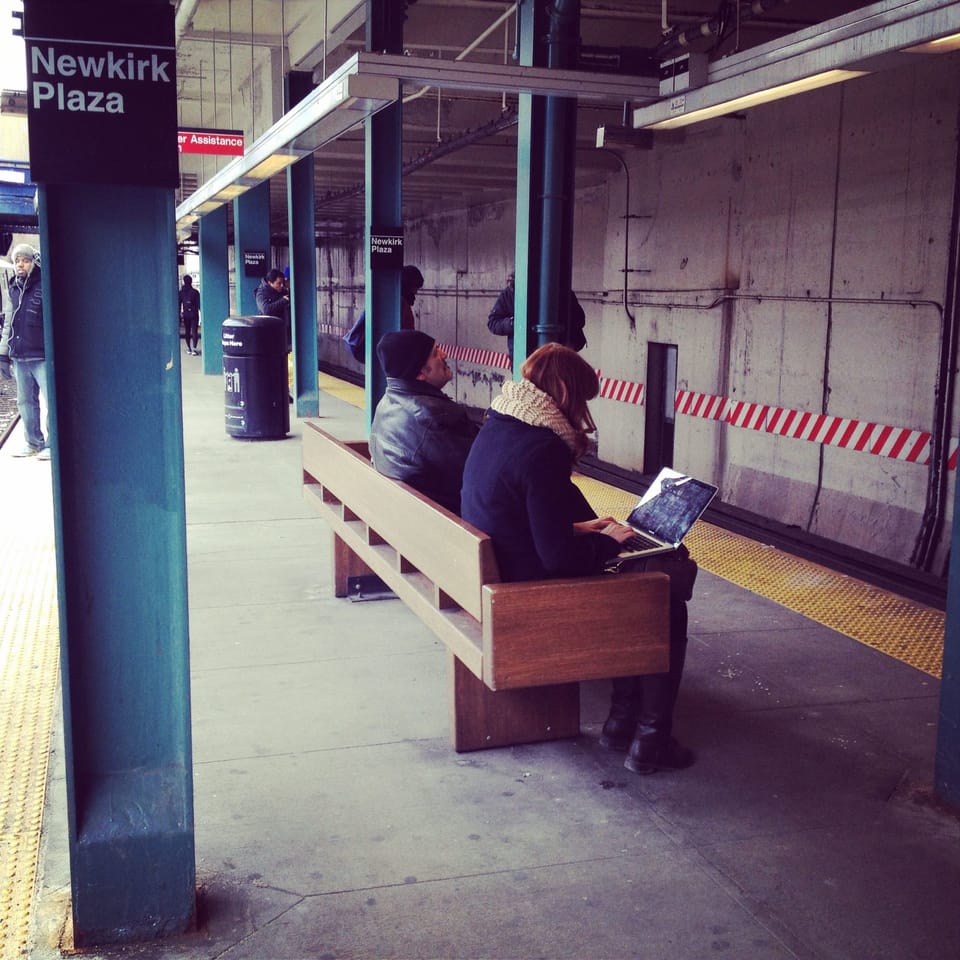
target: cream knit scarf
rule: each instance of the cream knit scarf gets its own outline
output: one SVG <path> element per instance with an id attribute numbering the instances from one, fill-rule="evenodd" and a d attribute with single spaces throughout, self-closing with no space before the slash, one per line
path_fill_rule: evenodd
<path id="1" fill-rule="evenodd" d="M 519 381 L 507 381 L 503 384 L 502 393 L 494 399 L 491 405 L 496 412 L 510 416 L 526 424 L 549 429 L 562 439 L 576 456 L 578 452 L 578 434 L 560 410 L 551 396 L 537 387 L 529 380 L 523 379 Z"/>

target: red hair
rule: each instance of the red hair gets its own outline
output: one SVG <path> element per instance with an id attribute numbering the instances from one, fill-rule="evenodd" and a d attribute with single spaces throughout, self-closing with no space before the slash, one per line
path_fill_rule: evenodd
<path id="1" fill-rule="evenodd" d="M 588 407 L 588 401 L 593 399 L 599 394 L 599 381 L 595 370 L 573 350 L 556 342 L 550 342 L 541 346 L 528 357 L 521 368 L 521 375 L 550 396 L 570 423 L 578 437 L 578 456 L 584 452 L 587 446 L 587 434 L 595 432 L 596 426 Z"/>

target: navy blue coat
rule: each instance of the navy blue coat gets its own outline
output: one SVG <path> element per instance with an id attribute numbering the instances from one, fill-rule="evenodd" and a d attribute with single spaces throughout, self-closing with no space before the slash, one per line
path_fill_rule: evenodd
<path id="1" fill-rule="evenodd" d="M 461 500 L 462 518 L 487 533 L 493 542 L 501 576 L 505 582 L 601 574 L 604 562 L 618 554 L 620 548 L 614 539 L 599 533 L 574 535 L 572 523 L 595 518 L 595 514 L 571 479 L 573 456 L 567 445 L 549 429 L 529 425 L 491 410 L 466 459 Z"/>
<path id="2" fill-rule="evenodd" d="M 11 305 L 11 312 L 9 320 L 8 347 L 10 357 L 17 360 L 45 359 L 41 273 L 39 265 L 35 265 L 25 280 L 15 276 L 10 282 L 9 289 Z"/>

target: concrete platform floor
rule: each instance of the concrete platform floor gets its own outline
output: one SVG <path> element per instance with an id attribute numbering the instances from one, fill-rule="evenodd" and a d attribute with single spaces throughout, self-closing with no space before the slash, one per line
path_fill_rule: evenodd
<path id="1" fill-rule="evenodd" d="M 300 497 L 299 422 L 283 441 L 243 442 L 224 435 L 222 380 L 200 374 L 200 359 L 184 357 L 184 394 L 199 928 L 190 935 L 86 956 L 156 958 L 594 958 L 784 960 L 956 960 L 960 955 L 960 821 L 928 802 L 937 719 L 938 680 L 713 575 L 702 573 L 691 609 L 689 660 L 678 711 L 677 735 L 697 750 L 698 762 L 686 772 L 637 777 L 596 745 L 608 698 L 607 683 L 584 684 L 582 736 L 567 742 L 458 755 L 447 745 L 447 660 L 443 649 L 399 601 L 353 603 L 330 596 L 329 533 Z M 30 957 L 43 960 L 61 955 L 69 897 L 61 741 L 57 730 L 44 821 L 41 870 Z M 361 413 L 344 402 L 322 396 L 324 426 L 344 436 L 362 435 Z"/>

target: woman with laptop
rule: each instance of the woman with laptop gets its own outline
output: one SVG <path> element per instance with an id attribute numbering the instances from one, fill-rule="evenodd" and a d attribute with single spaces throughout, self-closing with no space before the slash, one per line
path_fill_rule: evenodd
<path id="1" fill-rule="evenodd" d="M 501 394 L 496 398 L 466 460 L 462 492 L 462 517 L 491 536 L 503 580 L 519 581 L 599 574 L 636 531 L 610 517 L 598 518 L 571 478 L 574 465 L 587 449 L 588 435 L 597 429 L 586 404 L 600 393 L 598 378 L 592 367 L 573 350 L 550 342 L 534 351 L 521 368 L 521 381 L 505 381 Z M 669 673 L 614 679 L 610 713 L 599 742 L 608 749 L 627 752 L 625 767 L 638 774 L 688 767 L 694 755 L 671 738 L 672 716 L 684 664 L 687 639 L 686 595 L 671 590 L 670 668 Z M 682 545 L 680 563 L 693 564 Z"/>

